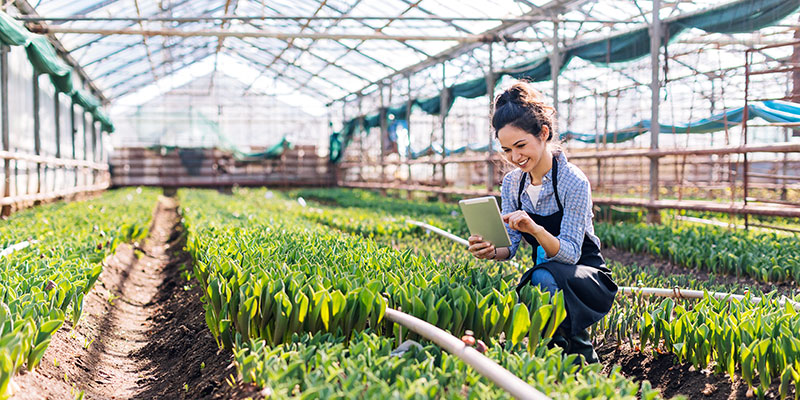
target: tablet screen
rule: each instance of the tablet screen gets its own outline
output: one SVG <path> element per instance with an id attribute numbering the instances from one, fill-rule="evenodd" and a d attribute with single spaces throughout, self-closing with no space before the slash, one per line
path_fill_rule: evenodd
<path id="1" fill-rule="evenodd" d="M 486 241 L 490 242 L 496 247 L 507 247 L 511 245 L 510 240 L 505 225 L 502 221 L 500 212 L 495 196 L 487 196 L 477 198 L 461 200 L 459 204 L 468 226 L 471 235 L 479 235 Z"/>

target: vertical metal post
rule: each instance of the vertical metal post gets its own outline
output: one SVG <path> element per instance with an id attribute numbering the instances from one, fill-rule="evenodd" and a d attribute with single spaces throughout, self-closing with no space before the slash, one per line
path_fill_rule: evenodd
<path id="1" fill-rule="evenodd" d="M 98 143 L 97 142 L 97 130 L 97 122 L 90 118 L 91 122 L 91 133 L 92 155 L 92 161 L 95 162 L 98 160 L 97 153 L 98 153 L 97 148 Z"/>
<path id="2" fill-rule="evenodd" d="M 70 102 L 70 120 L 71 128 L 70 132 L 71 144 L 71 157 L 73 160 L 76 159 L 76 146 L 75 137 L 77 132 L 76 119 L 76 115 L 75 106 L 74 102 Z M 74 186 L 78 186 L 78 176 L 79 170 L 78 168 L 74 168 Z"/>
<path id="3" fill-rule="evenodd" d="M 41 129 L 40 116 L 40 96 L 39 77 L 42 76 L 35 72 L 32 81 L 33 99 L 34 145 L 34 154 L 38 156 L 41 152 L 41 142 L 40 133 Z M 42 186 L 41 182 L 42 178 L 42 164 L 37 162 L 36 165 L 37 176 L 36 191 L 35 193 L 41 193 Z"/>
<path id="4" fill-rule="evenodd" d="M 86 111 L 83 109 L 81 109 L 81 116 L 83 131 L 83 158 L 85 161 L 89 161 L 88 142 L 89 129 L 87 126 L 86 115 Z M 89 185 L 93 183 L 93 181 L 87 182 L 91 176 L 91 173 L 87 173 L 86 168 L 82 169 L 82 173 L 84 176 L 84 185 Z"/>
<path id="5" fill-rule="evenodd" d="M 9 47 L 1 44 L 0 46 L 0 113 L 2 140 L 2 151 L 10 151 L 9 126 L 8 89 L 8 79 L 9 75 L 8 70 L 8 57 Z M 3 161 L 3 171 L 4 175 L 3 188 L 3 197 L 6 198 L 10 197 L 10 187 L 11 179 L 10 160 L 6 158 Z M 3 205 L 0 209 L 0 217 L 9 217 L 11 210 L 10 205 Z"/>
<path id="6" fill-rule="evenodd" d="M 449 101 L 446 83 L 446 62 L 442 61 L 442 89 L 440 97 L 440 118 L 442 137 L 442 156 L 440 161 L 441 163 L 441 187 L 447 187 L 446 172 L 446 165 L 444 160 L 447 156 L 446 139 L 446 119 L 448 111 L 447 109 L 447 105 Z M 440 198 L 444 200 L 444 195 L 440 193 Z"/>
<path id="7" fill-rule="evenodd" d="M 652 24 L 650 30 L 651 80 L 651 124 L 650 128 L 651 134 L 651 150 L 657 150 L 659 146 L 658 142 L 659 134 L 659 122 L 660 82 L 659 78 L 660 66 L 660 49 L 662 38 L 662 30 L 659 12 L 661 0 L 653 0 Z M 657 201 L 659 197 L 659 156 L 652 156 L 650 159 L 650 176 L 649 199 L 650 203 Z M 658 210 L 651 207 L 648 211 L 647 219 L 649 223 L 660 223 L 660 214 Z"/>
<path id="8" fill-rule="evenodd" d="M 559 81 L 558 77 L 561 66 L 561 59 L 559 47 L 559 37 L 558 33 L 559 29 L 559 23 L 557 19 L 558 15 L 556 14 L 553 21 L 553 36 L 552 41 L 553 49 L 550 54 L 551 76 L 553 87 L 553 95 L 552 93 L 553 104 L 556 114 L 556 121 L 559 117 Z M 551 131 L 551 135 L 556 133 Z"/>
<path id="9" fill-rule="evenodd" d="M 362 104 L 363 100 L 363 96 L 359 94 L 357 100 L 357 112 L 358 118 L 363 118 L 363 109 Z M 360 154 L 365 154 L 364 145 L 364 141 L 366 136 L 366 132 L 361 132 L 359 139 Z M 359 181 L 365 182 L 364 173 L 364 163 L 359 163 L 358 170 Z"/>
<path id="10" fill-rule="evenodd" d="M 492 160 L 493 150 L 493 132 L 491 120 L 489 120 L 487 150 L 487 162 L 486 160 L 487 171 L 486 184 L 487 192 L 492 192 L 494 189 L 494 179 L 495 173 L 494 164 Z M 487 95 L 489 102 L 489 108 L 493 113 L 494 101 L 495 77 L 493 69 L 493 42 L 488 42 L 488 67 L 486 76 L 487 90 Z"/>
<path id="11" fill-rule="evenodd" d="M 747 146 L 747 121 L 749 117 L 749 107 L 748 96 L 750 80 L 750 65 L 752 57 L 752 53 L 749 49 L 745 51 L 745 80 L 744 103 L 742 122 L 742 139 L 741 146 Z M 748 201 L 748 159 L 746 150 L 743 154 L 743 172 L 742 176 L 743 184 L 743 203 L 746 209 Z M 746 211 L 744 214 L 745 229 L 749 230 L 749 216 Z"/>
<path id="12" fill-rule="evenodd" d="M 408 144 L 407 151 L 408 173 L 407 183 L 410 185 L 412 181 L 412 176 L 411 155 L 412 150 L 411 145 L 411 115 L 413 104 L 412 94 L 411 87 L 411 76 L 410 73 L 407 77 L 407 87 L 408 99 L 406 109 L 407 134 Z M 412 191 L 409 190 L 407 193 L 407 197 L 410 199 L 412 196 Z"/>
<path id="13" fill-rule="evenodd" d="M 61 122 L 60 117 L 61 113 L 60 106 L 60 93 L 55 89 L 54 96 L 54 104 L 55 136 L 56 145 L 55 152 L 55 158 L 61 158 Z M 58 171 L 64 168 L 57 166 L 54 168 L 53 191 L 56 191 L 58 187 L 57 188 Z"/>
<path id="14" fill-rule="evenodd" d="M 379 154 L 380 170 L 380 180 L 381 184 L 385 184 L 385 167 L 384 150 L 386 147 L 386 140 L 388 128 L 386 119 L 385 110 L 384 89 L 385 83 L 381 81 L 379 93 L 380 97 L 378 114 L 379 118 L 380 134 L 380 150 Z"/>
<path id="15" fill-rule="evenodd" d="M 89 160 L 88 155 L 88 129 L 86 125 L 86 112 L 81 107 L 81 117 L 83 132 L 83 159 L 85 160 Z"/>

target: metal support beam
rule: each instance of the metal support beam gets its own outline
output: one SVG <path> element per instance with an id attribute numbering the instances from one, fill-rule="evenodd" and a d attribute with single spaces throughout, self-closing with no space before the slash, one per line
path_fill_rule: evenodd
<path id="1" fill-rule="evenodd" d="M 654 151 L 659 149 L 659 113 L 660 91 L 660 50 L 662 39 L 662 27 L 659 13 L 661 6 L 661 0 L 653 0 L 653 4 L 652 21 L 650 29 L 651 81 L 651 142 L 650 149 Z M 653 203 L 659 199 L 659 156 L 652 156 L 650 159 L 650 175 L 649 202 Z M 650 223 L 660 223 L 660 214 L 658 210 L 653 208 L 649 208 L 647 219 Z"/>
<path id="2" fill-rule="evenodd" d="M 486 163 L 487 167 L 487 175 L 486 182 L 487 192 L 492 192 L 494 189 L 494 174 L 495 176 L 494 164 L 491 159 L 493 151 L 493 134 L 492 124 L 490 118 L 488 129 L 487 128 L 488 136 L 487 159 Z M 493 43 L 488 43 L 488 54 L 489 58 L 486 78 L 487 86 L 487 96 L 489 100 L 489 110 L 493 111 L 495 82 L 493 54 Z"/>
<path id="3" fill-rule="evenodd" d="M 560 116 L 559 109 L 559 74 L 561 66 L 561 60 L 559 40 L 559 25 L 558 21 L 553 21 L 553 31 L 552 44 L 553 48 L 550 54 L 551 73 L 551 77 L 553 88 L 552 98 L 553 100 L 553 106 L 555 110 L 556 126 Z M 552 136 L 556 132 L 551 132 Z"/>
<path id="4" fill-rule="evenodd" d="M 386 119 L 386 109 L 384 95 L 384 90 L 385 84 L 381 84 L 380 89 L 380 107 L 379 111 L 380 125 L 380 149 L 379 153 L 380 167 L 380 179 L 384 184 L 386 179 L 385 172 L 385 158 L 384 154 L 386 147 L 386 139 L 388 136 L 388 125 Z"/>
<path id="5" fill-rule="evenodd" d="M 406 77 L 407 83 L 407 99 L 406 112 L 407 134 L 408 143 L 407 150 L 407 160 L 410 160 L 411 156 L 411 115 L 413 104 L 413 99 L 411 85 L 411 79 L 410 75 Z M 412 181 L 412 168 L 410 163 L 408 163 L 408 176 L 407 181 L 410 185 Z M 412 192 L 408 190 L 407 195 L 409 199 L 412 197 Z"/>
<path id="6" fill-rule="evenodd" d="M 115 35 L 160 36 L 195 37 L 215 37 L 219 38 L 236 37 L 240 38 L 251 37 L 286 39 L 296 39 L 301 38 L 317 40 L 325 39 L 338 40 L 379 40 L 402 41 L 455 41 L 461 43 L 480 43 L 495 40 L 493 36 L 485 35 L 392 35 L 379 33 L 369 34 L 340 34 L 309 32 L 301 32 L 259 31 L 255 32 L 220 30 L 200 30 L 192 31 L 188 30 L 166 29 L 151 30 L 139 29 L 124 29 L 118 30 L 110 29 L 71 28 L 53 27 L 48 27 L 39 29 L 33 29 L 34 32 L 44 34 L 90 34 L 110 36 Z M 506 37 L 503 41 L 535 41 L 531 38 L 514 38 Z"/>
<path id="7" fill-rule="evenodd" d="M 0 131 L 2 138 L 2 151 L 10 151 L 9 122 L 8 89 L 9 74 L 8 57 L 9 47 L 4 45 L 0 44 L 0 120 L 2 120 Z M 3 198 L 10 198 L 10 186 L 11 180 L 10 159 L 3 159 L 3 172 L 4 176 L 3 185 Z M 3 205 L 0 209 L 0 217 L 4 218 L 9 216 L 11 211 L 10 205 Z"/>
<path id="8" fill-rule="evenodd" d="M 442 136 L 442 158 L 447 157 L 446 138 L 446 120 L 448 112 L 447 105 L 449 101 L 446 80 L 446 62 L 442 62 L 442 89 L 440 97 L 440 121 Z M 442 188 L 447 187 L 446 170 L 446 164 L 442 163 L 441 166 L 441 180 L 440 184 Z M 441 199 L 444 200 L 445 198 L 444 194 L 440 194 Z"/>
<path id="9" fill-rule="evenodd" d="M 100 37 L 85 42 L 72 49 L 71 52 L 75 52 L 81 49 L 92 45 L 106 38 L 108 36 L 100 36 Z M 192 0 L 184 0 L 178 3 L 171 3 L 170 12 L 172 12 L 179 7 L 185 4 L 190 2 Z M 161 12 L 153 15 L 149 17 L 143 17 L 142 20 L 155 21 L 155 20 L 150 18 L 157 18 L 158 15 L 163 15 L 167 12 Z M 223 8 L 220 6 L 213 9 L 208 10 L 203 13 L 203 15 L 209 15 Z M 135 25 L 139 21 L 129 20 L 134 21 L 124 27 L 125 28 L 129 28 Z M 173 28 L 177 28 L 181 26 L 187 22 L 180 22 L 173 26 Z M 140 45 L 140 42 L 136 42 L 135 45 Z"/>
<path id="10" fill-rule="evenodd" d="M 328 16 L 296 15 L 292 16 L 282 15 L 234 15 L 212 16 L 178 17 L 112 17 L 77 15 L 68 17 L 28 16 L 14 17 L 20 20 L 33 22 L 50 21 L 55 25 L 59 23 L 80 21 L 91 22 L 175 22 L 183 23 L 194 22 L 241 21 L 281 21 L 285 20 L 302 21 L 318 21 L 345 20 L 366 21 L 375 20 L 382 21 L 392 19 L 398 21 L 432 21 L 455 22 L 490 22 L 511 23 L 551 21 L 545 17 L 475 17 L 431 15 L 419 16 L 393 16 L 389 15 L 351 16 L 347 15 L 337 16 Z M 639 24 L 641 21 L 627 21 L 609 20 L 586 18 L 588 19 L 560 19 L 559 22 L 572 23 L 634 24 Z"/>
<path id="11" fill-rule="evenodd" d="M 468 53 L 481 46 L 481 43 L 461 43 L 461 44 L 451 47 L 435 55 L 420 62 L 392 73 L 369 84 L 336 100 L 341 101 L 355 93 L 366 93 L 366 89 L 377 84 L 377 82 L 397 76 L 406 76 L 423 70 L 437 64 L 446 59 L 453 59 L 463 54 Z M 483 35 L 493 39 L 498 38 L 503 38 L 527 28 L 531 25 L 512 22 L 504 23 L 497 27 L 484 32 Z M 532 17 L 547 17 L 550 10 L 556 7 L 561 8 L 568 8 L 570 4 L 579 3 L 586 0 L 568 0 L 554 4 L 550 4 L 534 9 L 522 16 L 527 18 Z M 527 38 L 532 41 L 539 41 L 539 38 Z"/>

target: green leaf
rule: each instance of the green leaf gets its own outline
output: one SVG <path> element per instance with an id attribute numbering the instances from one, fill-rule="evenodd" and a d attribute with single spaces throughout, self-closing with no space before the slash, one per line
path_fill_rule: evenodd
<path id="1" fill-rule="evenodd" d="M 509 336 L 513 346 L 515 346 L 520 343 L 524 337 L 528 334 L 531 322 L 527 307 L 523 304 L 516 304 L 514 307 L 512 316 L 511 331 Z"/>

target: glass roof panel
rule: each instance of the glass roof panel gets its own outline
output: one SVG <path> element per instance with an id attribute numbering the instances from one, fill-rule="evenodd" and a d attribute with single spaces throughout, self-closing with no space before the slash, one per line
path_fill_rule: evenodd
<path id="1" fill-rule="evenodd" d="M 207 68 L 247 68 L 258 73 L 244 82 L 246 88 L 262 90 L 279 84 L 289 91 L 308 86 L 326 100 L 335 100 L 354 92 L 375 93 L 377 82 L 406 79 L 391 75 L 399 71 L 405 75 L 411 67 L 413 90 L 433 95 L 441 84 L 441 59 L 447 60 L 447 82 L 482 76 L 489 58 L 486 44 L 452 40 L 419 40 L 420 36 L 465 37 L 498 30 L 522 41 L 511 41 L 493 46 L 494 68 L 499 69 L 547 55 L 552 46 L 554 23 L 549 20 L 555 10 L 560 20 L 558 34 L 562 48 L 647 26 L 653 2 L 649 0 L 600 1 L 578 0 L 352 0 L 43 0 L 36 2 L 36 12 L 45 17 L 89 17 L 95 20 L 56 20 L 47 24 L 63 29 L 130 30 L 159 30 L 204 33 L 190 38 L 166 35 L 158 36 L 57 33 L 56 37 L 102 89 L 112 96 L 138 89 L 147 90 L 164 85 L 148 84 L 147 80 L 171 78 L 174 74 L 183 76 Z M 750 34 L 732 35 L 710 34 L 695 30 L 687 31 L 673 42 L 675 61 L 670 64 L 671 74 L 688 75 L 719 68 L 697 60 L 711 41 L 723 43 L 721 51 L 740 51 L 757 41 L 790 39 L 797 20 L 796 15 L 791 17 L 788 26 L 763 29 L 761 38 Z M 580 94 L 584 89 L 580 78 L 613 77 L 613 86 L 636 85 L 649 79 L 647 73 L 620 66 L 600 67 L 575 58 L 564 73 L 565 78 Z M 721 5 L 720 0 L 662 0 L 661 18 L 667 19 Z M 367 37 L 380 34 L 405 37 L 405 40 L 362 40 Z M 223 38 L 214 35 L 240 32 L 263 37 Z M 329 35 L 325 38 L 299 37 L 266 37 L 274 34 Z M 742 60 L 713 56 L 714 62 L 740 64 Z M 235 15 L 247 20 L 207 19 Z M 501 18 L 518 18 L 524 16 L 531 21 L 505 21 Z M 233 77 L 248 75 L 227 71 Z M 442 54 L 438 61 L 428 58 Z M 141 17 L 152 19 L 147 21 L 134 20 Z"/>

